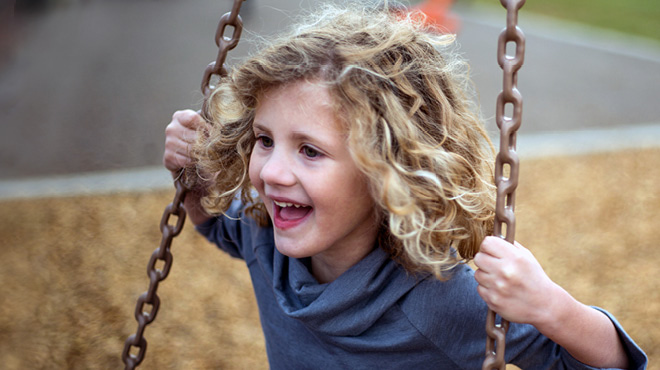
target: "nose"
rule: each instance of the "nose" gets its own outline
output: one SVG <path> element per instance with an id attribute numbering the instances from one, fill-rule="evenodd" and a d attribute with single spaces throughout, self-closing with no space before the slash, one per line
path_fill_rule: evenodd
<path id="1" fill-rule="evenodd" d="M 261 181 L 270 186 L 293 186 L 296 182 L 296 178 L 293 169 L 292 159 L 280 150 L 275 149 L 263 162 L 260 174 Z"/>

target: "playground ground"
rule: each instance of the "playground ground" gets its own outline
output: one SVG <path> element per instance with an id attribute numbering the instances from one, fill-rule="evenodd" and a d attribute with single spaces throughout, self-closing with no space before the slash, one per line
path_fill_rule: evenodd
<path id="1" fill-rule="evenodd" d="M 0 203 L 0 315 L 0 355 L 5 369 L 100 369 L 121 368 L 120 357 L 124 341 L 137 325 L 133 317 L 135 299 L 147 289 L 146 262 L 160 240 L 158 225 L 163 209 L 173 196 L 172 190 L 83 196 L 6 200 Z M 657 185 L 660 180 L 660 148 L 523 161 L 517 205 L 518 222 L 517 239 L 533 251 L 551 277 L 584 303 L 604 307 L 613 313 L 650 357 L 650 369 L 659 369 L 660 357 L 660 294 L 658 290 L 660 250 L 657 246 L 657 221 L 660 217 L 660 198 Z M 247 270 L 243 264 L 214 249 L 188 226 L 173 244 L 174 263 L 170 275 L 159 287 L 161 305 L 157 320 L 145 331 L 149 346 L 143 369 L 267 369 L 260 326 Z"/>

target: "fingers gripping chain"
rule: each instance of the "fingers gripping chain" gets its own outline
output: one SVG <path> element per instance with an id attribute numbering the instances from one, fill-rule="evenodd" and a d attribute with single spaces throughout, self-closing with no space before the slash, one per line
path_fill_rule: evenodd
<path id="1" fill-rule="evenodd" d="M 165 209 L 160 224 L 160 228 L 162 235 L 161 244 L 153 253 L 147 265 L 147 274 L 150 280 L 148 291 L 142 294 L 137 301 L 135 311 L 135 316 L 138 326 L 136 333 L 130 336 L 125 342 L 122 358 L 126 369 L 134 369 L 142 362 L 146 353 L 147 342 L 144 336 L 145 327 L 154 321 L 160 306 L 160 300 L 156 292 L 160 282 L 166 278 L 169 273 L 172 263 L 172 255 L 170 251 L 172 239 L 180 234 L 184 225 L 186 214 L 183 204 L 192 179 L 184 174 L 174 181 L 176 191 L 173 201 Z M 232 11 L 222 16 L 216 33 L 216 43 L 219 48 L 218 56 L 215 62 L 208 65 L 205 71 L 201 89 L 205 97 L 203 108 L 203 112 L 206 112 L 206 102 L 213 88 L 209 83 L 213 75 L 226 76 L 227 72 L 224 62 L 228 51 L 234 48 L 238 43 L 242 29 L 242 20 L 238 14 L 243 0 L 234 0 Z M 231 38 L 227 39 L 223 35 L 227 26 L 233 26 L 234 30 Z M 173 215 L 177 218 L 174 225 L 169 222 Z M 160 260 L 164 265 L 158 269 L 156 265 Z M 137 350 L 136 354 L 130 352 Z"/>
<path id="2" fill-rule="evenodd" d="M 502 238 L 513 244 L 515 239 L 515 217 L 514 213 L 515 197 L 515 190 L 518 184 L 519 160 L 516 150 L 516 133 L 521 124 L 522 119 L 522 96 L 517 88 L 517 73 L 524 61 L 525 37 L 521 29 L 517 26 L 518 16 L 518 11 L 524 4 L 526 0 L 500 0 L 502 6 L 507 9 L 507 26 L 500 34 L 498 41 L 497 61 L 503 71 L 503 88 L 497 98 L 496 111 L 496 122 L 500 131 L 500 147 L 495 166 L 495 180 L 497 188 L 496 209 L 494 235 Z M 497 314 L 489 308 L 486 326 L 487 337 L 486 344 L 486 357 L 482 366 L 482 370 L 505 369 L 505 338 L 509 325 L 508 320 L 502 319 L 500 324 L 496 324 Z M 513 43 L 515 47 L 515 56 L 507 55 L 506 50 L 508 43 Z M 511 117 L 505 116 L 505 109 L 508 103 L 513 107 Z"/>

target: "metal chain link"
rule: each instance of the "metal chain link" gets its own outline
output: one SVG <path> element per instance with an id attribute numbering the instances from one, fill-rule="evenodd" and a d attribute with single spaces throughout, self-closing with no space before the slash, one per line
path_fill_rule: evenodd
<path id="1" fill-rule="evenodd" d="M 498 63 L 503 71 L 503 88 L 497 98 L 496 111 L 496 122 L 500 131 L 500 151 L 496 158 L 495 173 L 495 179 L 497 190 L 495 223 L 493 234 L 502 238 L 513 244 L 515 239 L 515 217 L 514 213 L 515 193 L 518 184 L 519 166 L 519 160 L 516 150 L 516 133 L 521 124 L 522 118 L 522 97 L 517 87 L 517 73 L 524 61 L 525 37 L 518 25 L 518 11 L 524 4 L 526 0 L 500 0 L 502 6 L 507 9 L 507 27 L 499 34 L 497 57 Z M 497 314 L 489 309 L 487 318 L 486 329 L 487 336 L 486 345 L 486 357 L 482 366 L 482 370 L 489 370 L 494 369 L 505 370 L 505 338 L 510 323 L 502 317 L 500 325 L 496 323 Z M 511 56 L 507 55 L 506 49 L 509 42 L 515 47 L 515 55 Z M 505 116 L 505 109 L 509 103 L 512 107 L 512 117 Z"/>
<path id="2" fill-rule="evenodd" d="M 172 255 L 169 249 L 173 238 L 181 232 L 184 224 L 186 215 L 183 205 L 187 192 L 186 187 L 179 181 L 175 181 L 176 193 L 174 199 L 166 208 L 161 219 L 160 228 L 162 235 L 161 244 L 153 253 L 147 265 L 147 274 L 150 280 L 149 289 L 138 298 L 135 310 L 135 317 L 138 323 L 137 331 L 126 340 L 122 356 L 126 369 L 134 369 L 143 361 L 147 347 L 147 343 L 143 336 L 145 328 L 155 319 L 160 305 L 160 299 L 156 293 L 159 283 L 166 278 L 170 270 L 172 262 Z M 178 218 L 175 225 L 168 224 L 172 215 Z M 155 264 L 159 261 L 165 262 L 162 268 L 158 269 Z M 132 347 L 139 349 L 137 354 L 131 354 Z M 147 305 L 151 306 L 150 311 L 144 311 Z"/>
<path id="3" fill-rule="evenodd" d="M 216 61 L 210 63 L 205 69 L 201 86 L 201 90 L 205 97 L 201 113 L 204 118 L 209 121 L 207 106 L 208 97 L 214 88 L 211 84 L 212 76 L 218 76 L 221 78 L 227 76 L 228 74 L 225 62 L 228 51 L 234 49 L 239 42 L 243 27 L 243 23 L 239 13 L 243 0 L 234 0 L 233 6 L 231 12 L 224 14 L 221 18 L 216 31 L 215 41 L 219 49 Z M 231 37 L 223 37 L 228 27 L 233 27 L 233 31 Z"/>
<path id="4" fill-rule="evenodd" d="M 162 235 L 161 244 L 153 253 L 147 265 L 147 274 L 150 280 L 148 291 L 142 294 L 137 301 L 135 311 L 135 317 L 138 323 L 138 327 L 135 334 L 131 335 L 125 342 L 122 358 L 126 369 L 134 369 L 142 362 L 146 354 L 147 344 L 144 334 L 147 325 L 151 324 L 155 320 L 160 304 L 160 300 L 156 292 L 160 282 L 166 278 L 170 271 L 173 259 L 170 249 L 173 238 L 179 235 L 183 228 L 185 222 L 186 214 L 183 203 L 188 192 L 195 180 L 185 173 L 174 181 L 176 191 L 173 201 L 166 207 L 160 222 L 160 228 Z M 234 0 L 232 11 L 221 16 L 215 38 L 219 51 L 216 61 L 209 64 L 204 73 L 201 90 L 205 97 L 202 112 L 206 112 L 207 101 L 213 88 L 209 83 L 214 74 L 223 77 L 228 74 L 224 63 L 228 51 L 234 48 L 238 43 L 242 29 L 242 20 L 238 14 L 243 0 Z M 234 30 L 231 39 L 223 36 L 227 26 L 233 26 Z M 177 217 L 176 224 L 170 225 L 170 219 L 173 215 Z M 160 260 L 163 264 L 162 269 L 156 266 Z M 131 353 L 133 348 L 137 349 L 137 354 Z"/>

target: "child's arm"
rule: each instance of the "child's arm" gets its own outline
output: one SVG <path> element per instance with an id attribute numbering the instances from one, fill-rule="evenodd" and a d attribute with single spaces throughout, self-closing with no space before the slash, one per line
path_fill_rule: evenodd
<path id="1" fill-rule="evenodd" d="M 197 137 L 198 130 L 204 128 L 208 125 L 200 115 L 191 110 L 176 111 L 172 116 L 172 120 L 168 125 L 166 129 L 166 134 L 165 149 L 163 157 L 163 163 L 166 168 L 172 172 L 172 176 L 175 178 L 181 175 L 181 169 L 188 167 L 194 162 L 189 154 L 189 146 L 194 143 Z M 188 193 L 184 202 L 184 206 L 189 217 L 195 225 L 200 225 L 212 217 L 201 208 L 200 200 L 204 194 L 203 190 L 193 190 Z"/>
<path id="2" fill-rule="evenodd" d="M 627 356 L 613 324 L 604 314 L 575 300 L 571 295 L 549 278 L 531 252 L 518 243 L 513 245 L 498 237 L 488 237 L 481 243 L 481 251 L 475 256 L 474 261 L 478 268 L 474 276 L 479 284 L 478 292 L 490 308 L 509 321 L 532 324 L 543 334 L 565 349 L 576 359 L 592 367 L 627 368 L 628 364 Z"/>

